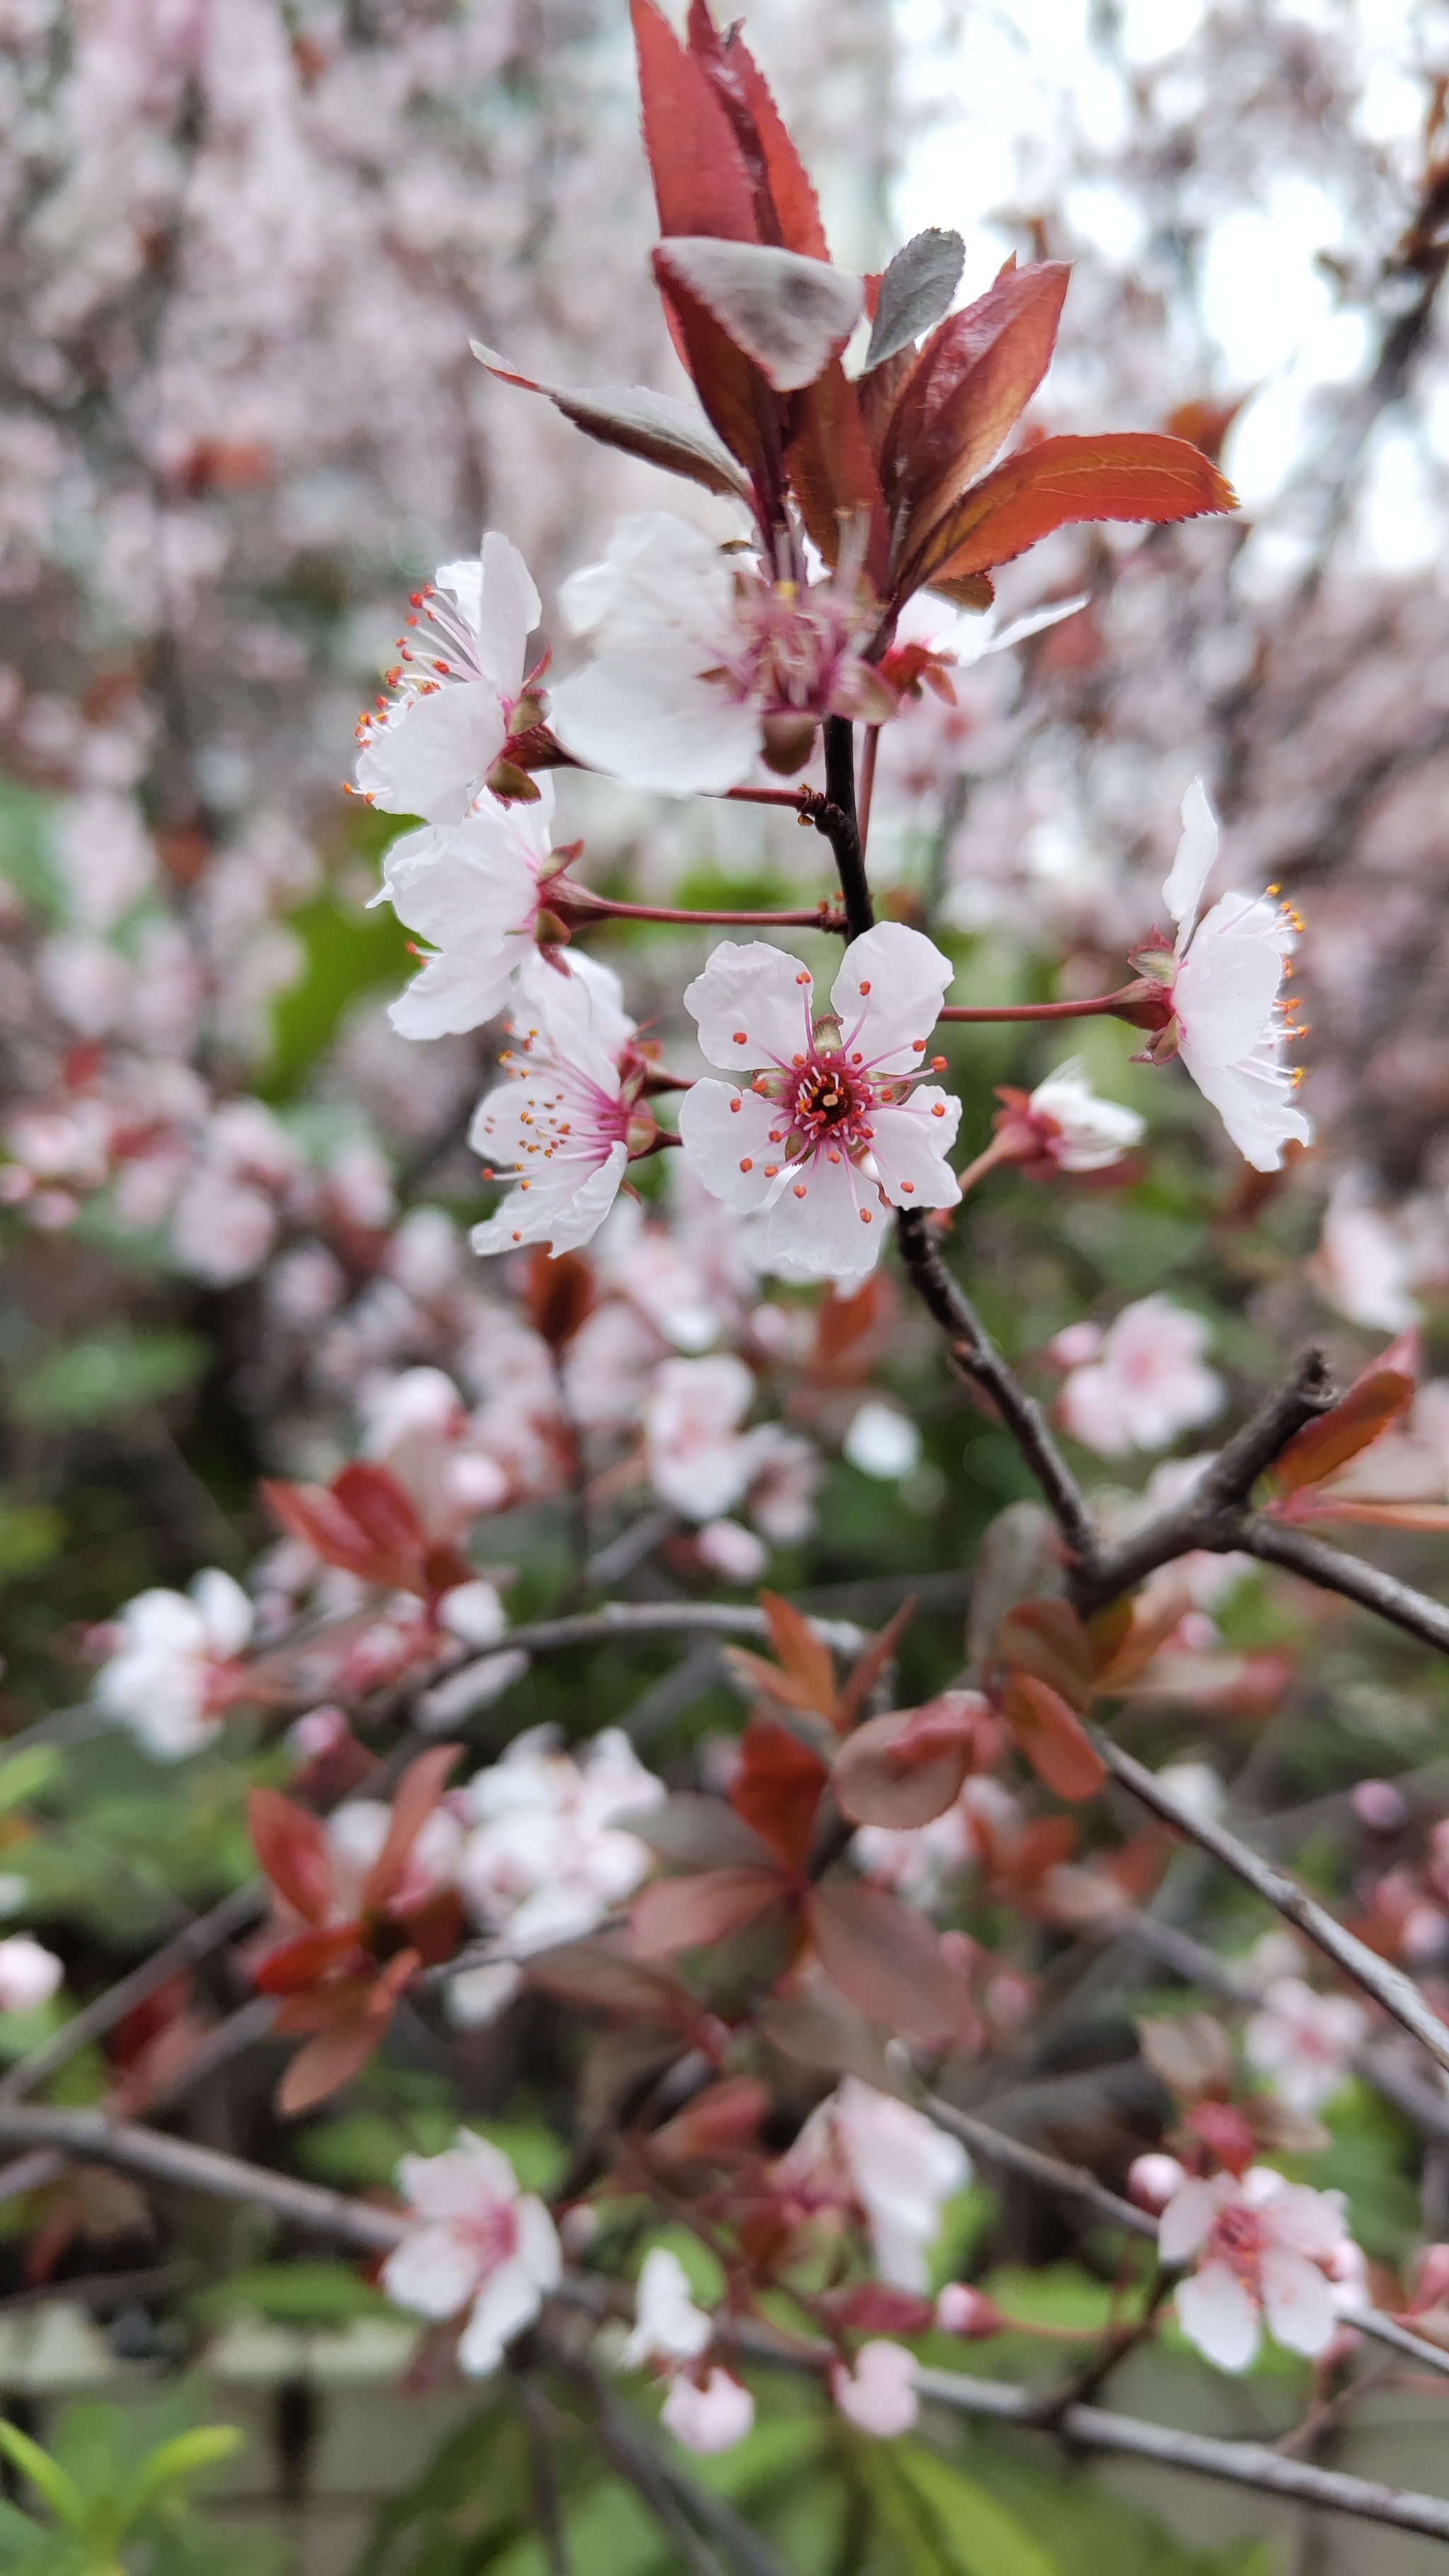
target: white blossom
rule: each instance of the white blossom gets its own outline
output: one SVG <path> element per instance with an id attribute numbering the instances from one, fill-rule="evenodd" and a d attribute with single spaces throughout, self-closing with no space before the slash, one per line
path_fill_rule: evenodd
<path id="1" fill-rule="evenodd" d="M 373 904 L 389 901 L 400 920 L 432 944 L 419 974 L 388 1010 L 392 1024 L 404 1037 L 427 1039 L 477 1028 L 503 1008 L 518 972 L 533 953 L 540 902 L 539 886 L 551 859 L 552 780 L 544 778 L 536 803 L 503 805 L 487 794 L 460 821 L 427 825 L 395 841 L 384 859 L 383 885 Z"/>
<path id="2" fill-rule="evenodd" d="M 1276 2094 L 1293 2109 L 1312 2115 L 1340 2089 L 1349 2071 L 1351 2058 L 1368 2033 L 1368 2014 L 1351 1996 L 1317 1994 L 1301 1977 L 1291 1975 L 1272 1978 L 1263 1990 L 1261 2008 L 1249 2019 L 1243 2040 L 1247 2061 L 1268 2078 Z"/>
<path id="3" fill-rule="evenodd" d="M 1159 1448 L 1214 1415 L 1224 1402 L 1225 1386 L 1202 1358 L 1209 1332 L 1202 1318 L 1158 1293 L 1126 1306 L 1104 1334 L 1091 1325 L 1071 1327 L 1054 1342 L 1053 1354 L 1071 1364 L 1061 1397 L 1062 1418 L 1074 1436 L 1103 1456 L 1121 1456 L 1132 1449 Z"/>
<path id="4" fill-rule="evenodd" d="M 233 1577 L 218 1569 L 207 1569 L 195 1578 L 187 1595 L 156 1587 L 137 1596 L 118 1613 L 122 1642 L 96 1675 L 95 1698 L 111 1717 L 129 1728 L 146 1750 L 158 1759 L 179 1759 L 195 1751 L 218 1733 L 226 1706 L 236 1695 L 235 1660 L 251 1639 L 253 1606 Z"/>
<path id="5" fill-rule="evenodd" d="M 64 1971 L 59 1958 L 28 1933 L 18 1933 L 0 1940 L 0 2013 L 24 2013 L 33 2011 L 50 2001 L 60 1987 Z"/>
<path id="6" fill-rule="evenodd" d="M 507 1078 L 481 1101 L 469 1130 L 469 1143 L 485 1161 L 485 1174 L 514 1182 L 500 1209 L 471 1232 L 472 1247 L 481 1254 L 503 1252 L 524 1244 L 545 1243 L 557 1254 L 589 1242 L 613 1204 L 629 1157 L 634 1104 L 625 1098 L 619 1058 L 634 1033 L 613 971 L 583 954 L 555 967 L 535 951 L 520 971 L 516 1014 L 511 1024 L 519 1052 L 503 1056 Z"/>
<path id="7" fill-rule="evenodd" d="M 664 1785 L 640 1764 L 622 1730 L 609 1728 L 574 1755 L 556 1749 L 549 1729 L 534 1729 L 516 1739 L 498 1762 L 474 1776 L 465 1793 L 471 1827 L 459 1864 L 459 1884 L 480 1921 L 522 1951 L 581 1936 L 638 1887 L 652 1863 L 648 1848 L 627 1829 L 627 1819 L 661 1804 Z"/>
<path id="8" fill-rule="evenodd" d="M 522 693 L 527 639 L 542 614 L 537 592 L 518 549 L 498 533 L 483 538 L 480 557 L 444 565 L 417 599 L 415 618 L 391 681 L 395 695 L 359 725 L 358 789 L 367 801 L 389 812 L 416 815 L 433 824 L 460 823 L 485 791 L 489 772 L 502 750 L 513 708 Z"/>
<path id="9" fill-rule="evenodd" d="M 460 2129 L 453 2147 L 436 2156 L 405 2156 L 398 2167 L 399 2187 L 408 2202 L 408 2232 L 383 2265 L 382 2283 L 390 2299 L 435 2321 L 455 2316 L 471 2302 L 470 2314 L 459 2344 L 459 2363 L 470 2376 L 485 2376 L 498 2366 L 508 2343 L 535 2319 L 544 2297 L 561 2278 L 561 2249 L 553 2221 L 539 2197 L 521 2192 L 514 2168 L 504 2151 L 468 2130 Z"/>
<path id="10" fill-rule="evenodd" d="M 1263 2325 L 1279 2344 L 1311 2357 L 1325 2351 L 1336 2330 L 1337 2308 L 1330 2271 L 1348 2240 L 1342 2194 L 1291 2184 L 1270 2168 L 1254 2167 L 1240 2180 L 1230 2174 L 1184 2180 L 1163 2209 L 1159 2223 L 1159 2252 L 1163 2263 L 1177 2267 L 1197 2257 L 1197 2268 L 1177 2286 L 1175 2304 L 1183 2331 L 1217 2367 L 1234 2372 L 1248 2369 L 1258 2351 Z"/>

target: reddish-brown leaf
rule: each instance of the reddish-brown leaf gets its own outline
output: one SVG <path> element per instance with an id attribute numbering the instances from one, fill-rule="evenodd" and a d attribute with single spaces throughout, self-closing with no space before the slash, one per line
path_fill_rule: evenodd
<path id="1" fill-rule="evenodd" d="M 1035 1674 L 1079 1710 L 1088 1706 L 1096 1684 L 1097 1659 L 1085 1626 L 1072 1606 L 1060 1596 L 1042 1596 L 1016 1603 L 1001 1620 L 995 1652 L 999 1661 Z"/>
<path id="2" fill-rule="evenodd" d="M 1048 1787 L 1064 1799 L 1081 1800 L 1098 1791 L 1106 1775 L 1105 1767 L 1070 1705 L 1052 1686 L 1033 1673 L 1014 1668 L 1008 1674 L 1001 1700 L 1002 1711 L 1022 1751 Z"/>
<path id="3" fill-rule="evenodd" d="M 1403 1337 L 1366 1369 L 1331 1410 L 1304 1426 L 1280 1454 L 1272 1470 L 1273 1485 L 1283 1495 L 1325 1481 L 1367 1447 L 1407 1410 L 1415 1394 L 1416 1366 L 1412 1337 Z"/>
<path id="4" fill-rule="evenodd" d="M 928 2332 L 935 2313 L 931 2299 L 872 2280 L 827 2295 L 826 2303 L 837 2326 L 849 2332 L 907 2338 Z"/>
<path id="5" fill-rule="evenodd" d="M 295 2117 L 336 2092 L 367 2064 L 385 2035 L 386 2022 L 367 2010 L 345 2017 L 310 2040 L 291 2061 L 276 2091 L 276 2107 L 286 2116 Z"/>
<path id="6" fill-rule="evenodd" d="M 906 1830 L 924 1825 L 953 1805 L 974 1763 L 982 1729 L 996 1731 L 989 1703 L 975 1691 L 951 1691 L 915 1710 L 894 1711 L 867 1721 L 845 1740 L 836 1758 L 832 1776 L 837 1805 L 851 1822 Z"/>
<path id="7" fill-rule="evenodd" d="M 275 1518 L 293 1535 L 301 1539 L 325 1563 L 359 1575 L 364 1580 L 374 1579 L 375 1550 L 351 1516 L 339 1505 L 329 1488 L 264 1479 L 257 1490 Z"/>
<path id="8" fill-rule="evenodd" d="M 772 524 L 782 512 L 785 397 L 775 393 L 755 366 L 734 344 L 701 299 L 691 293 L 680 278 L 668 279 L 656 253 L 655 271 L 681 359 L 692 379 L 709 420 L 729 453 L 743 466 L 753 488 L 757 515 Z"/>
<path id="9" fill-rule="evenodd" d="M 573 388 L 534 378 L 509 365 L 498 353 L 476 340 L 469 344 L 478 360 L 499 381 L 543 395 L 568 420 L 601 443 L 682 475 L 719 494 L 745 498 L 749 487 L 740 468 L 695 406 L 641 387 Z"/>
<path id="10" fill-rule="evenodd" d="M 939 1935 L 922 1916 L 909 1911 L 885 1890 L 855 1880 L 813 1889 L 808 1901 L 807 1918 L 817 1954 L 829 1978 L 866 2017 L 898 2035 L 928 2043 L 954 2036 L 966 2005 L 966 1988 L 942 1949 Z"/>
<path id="11" fill-rule="evenodd" d="M 567 1252 L 552 1256 L 540 1245 L 530 1254 L 526 1276 L 525 1300 L 530 1322 L 555 1353 L 562 1351 L 583 1325 L 597 1300 L 592 1265 L 578 1253 Z"/>
<path id="12" fill-rule="evenodd" d="M 901 1604 L 883 1629 L 878 1632 L 853 1665 L 841 1692 L 836 1720 L 838 1731 L 848 1732 L 855 1724 L 877 1682 L 893 1657 L 899 1641 L 916 1610 L 916 1596 L 911 1595 Z"/>
<path id="13" fill-rule="evenodd" d="M 369 1912 L 381 1909 L 401 1882 L 416 1839 L 440 1801 L 449 1773 L 463 1749 L 459 1744 L 451 1743 L 431 1748 L 412 1762 L 403 1773 L 394 1796 L 387 1836 L 363 1886 L 363 1906 Z"/>
<path id="14" fill-rule="evenodd" d="M 436 1966 L 453 1957 L 460 1945 L 465 1927 L 461 1900 L 456 1889 L 443 1886 L 418 1905 L 408 1908 L 401 1918 L 409 1942 L 425 1966 Z"/>
<path id="15" fill-rule="evenodd" d="M 662 235 L 705 235 L 744 241 L 759 240 L 751 183 L 729 119 L 700 64 L 686 51 L 652 0 L 630 0 L 636 50 L 645 148 L 651 172 Z"/>
<path id="16" fill-rule="evenodd" d="M 298 1994 L 313 1987 L 359 1951 L 361 1925 L 355 1921 L 307 1932 L 271 1951 L 257 1968 L 255 1981 L 260 1991 L 275 1996 Z"/>
<path id="17" fill-rule="evenodd" d="M 675 2163 L 731 2156 L 754 2147 L 762 2124 L 772 2108 L 769 2090 L 754 2077 L 735 2074 L 710 2085 L 672 2119 L 649 2135 L 650 2152 Z"/>
<path id="18" fill-rule="evenodd" d="M 758 1712 L 750 1716 L 742 1736 L 740 1761 L 729 1790 L 730 1804 L 792 1871 L 805 1867 L 818 1807 L 830 1776 L 825 1759 L 781 1722 Z"/>
<path id="19" fill-rule="evenodd" d="M 903 506 L 911 519 L 906 545 L 915 552 L 937 519 L 999 452 L 1046 373 L 1054 349 L 1070 271 L 1064 263 L 1044 262 L 1004 271 L 985 295 L 961 312 L 948 317 L 928 339 L 898 401 L 882 444 L 881 473 L 892 515 Z"/>
<path id="20" fill-rule="evenodd" d="M 757 217 L 762 221 L 761 239 L 778 238 L 784 246 L 806 256 L 827 260 L 830 256 L 815 191 L 768 86 L 736 28 L 725 39 L 717 37 L 704 0 L 691 0 L 690 25 L 691 48 L 713 81 L 727 109 L 755 188 Z M 776 226 L 772 233 L 763 229 L 761 179 Z M 714 41 L 713 60 L 706 61 L 705 25 Z"/>
<path id="21" fill-rule="evenodd" d="M 406 1565 L 426 1550 L 428 1540 L 411 1494 L 388 1469 L 372 1461 L 356 1460 L 339 1471 L 331 1490 L 338 1504 L 349 1515 L 382 1558 Z"/>
<path id="22" fill-rule="evenodd" d="M 683 1791 L 670 1797 L 662 1806 L 631 1819 L 629 1829 L 652 1850 L 664 1858 L 695 1870 L 732 1866 L 773 1866 L 772 1851 L 722 1796 Z"/>
<path id="23" fill-rule="evenodd" d="M 808 259 L 773 244 L 727 241 L 707 236 L 671 236 L 654 251 L 655 275 L 667 290 L 682 286 L 708 310 L 736 348 L 746 356 L 780 395 L 812 386 L 845 345 L 860 317 L 864 297 L 860 278 L 827 262 Z"/>
<path id="24" fill-rule="evenodd" d="M 680 1950 L 713 1944 L 749 1926 L 782 1898 L 787 1884 L 780 1872 L 757 1868 L 729 1868 L 652 1882 L 634 1899 L 631 1911 L 635 1956 L 644 1962 L 667 1957 Z"/>
<path id="25" fill-rule="evenodd" d="M 1214 466 L 1190 443 L 1151 433 L 1113 433 L 1097 437 L 1049 437 L 1007 459 L 939 519 L 899 576 L 896 593 L 902 597 L 942 576 L 950 580 L 986 572 L 1010 560 L 1059 527 L 1084 521 L 1144 521 L 1168 523 L 1236 508 L 1236 494 Z"/>
<path id="26" fill-rule="evenodd" d="M 765 1589 L 757 1596 L 768 1625 L 773 1648 L 782 1666 L 796 1681 L 816 1695 L 804 1704 L 828 1715 L 834 1708 L 836 1692 L 834 1662 L 830 1651 L 807 1616 L 787 1600 Z"/>
<path id="27" fill-rule="evenodd" d="M 303 1920 L 318 1927 L 325 1924 L 334 1904 L 333 1866 L 324 1830 L 317 1818 L 271 1788 L 252 1788 L 248 1798 L 249 1829 L 260 1866 L 279 1893 Z"/>
<path id="28" fill-rule="evenodd" d="M 691 2028 L 700 2020 L 699 2008 L 693 1997 L 671 1975 L 636 1958 L 620 1936 L 603 1936 L 566 1944 L 530 1958 L 523 1971 L 525 1984 L 561 2001 L 621 2014 L 632 2020 Z"/>
<path id="29" fill-rule="evenodd" d="M 889 518 L 861 414 L 856 385 L 846 378 L 838 357 L 831 360 L 816 380 L 792 397 L 786 471 L 808 531 L 826 563 L 835 566 L 840 554 L 842 521 L 864 520 L 868 533 L 863 567 L 873 584 L 883 592 L 889 560 Z"/>

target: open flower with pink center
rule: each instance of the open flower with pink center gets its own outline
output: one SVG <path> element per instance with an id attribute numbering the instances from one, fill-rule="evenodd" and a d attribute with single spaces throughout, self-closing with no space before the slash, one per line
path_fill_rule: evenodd
<path id="1" fill-rule="evenodd" d="M 459 2362 L 470 2375 L 485 2376 L 498 2366 L 508 2343 L 530 2323 L 561 2276 L 561 2248 L 551 2215 L 538 2196 L 522 2193 L 513 2166 L 502 2149 L 461 2128 L 453 2147 L 436 2156 L 405 2156 L 398 2167 L 398 2184 L 408 2203 L 408 2232 L 382 2268 L 382 2284 L 389 2298 L 434 2321 L 453 2317 L 471 2303 L 471 2312 L 459 2344 Z"/>
<path id="2" fill-rule="evenodd" d="M 1124 1308 L 1105 1333 L 1089 1322 L 1067 1328 L 1052 1345 L 1052 1354 L 1070 1367 L 1061 1395 L 1062 1418 L 1074 1437 L 1104 1456 L 1121 1456 L 1133 1449 L 1158 1449 L 1216 1414 L 1225 1399 L 1224 1383 L 1203 1361 L 1209 1328 L 1200 1316 L 1155 1293 Z"/>
<path id="3" fill-rule="evenodd" d="M 527 638 L 541 617 L 540 599 L 521 555 L 507 538 L 493 532 L 483 538 L 480 556 L 442 566 L 431 584 L 416 595 L 399 662 L 387 676 L 392 693 L 359 723 L 358 793 L 387 812 L 416 815 L 433 824 L 461 823 L 484 792 L 523 692 Z"/>
<path id="4" fill-rule="evenodd" d="M 1299 925 L 1271 893 L 1258 897 L 1229 892 L 1198 920 L 1204 890 L 1218 851 L 1218 827 L 1201 782 L 1195 780 L 1182 801 L 1183 832 L 1163 897 L 1178 930 L 1173 950 L 1153 943 L 1136 953 L 1134 961 L 1143 977 L 1165 987 L 1171 1011 L 1143 1054 L 1158 1063 L 1176 1053 L 1248 1162 L 1257 1170 L 1278 1170 L 1286 1143 L 1311 1141 L 1311 1123 L 1293 1103 L 1299 1076 L 1283 1059 L 1290 1031 L 1282 994 L 1285 966 L 1296 945 Z"/>
<path id="5" fill-rule="evenodd" d="M 481 1101 L 469 1131 L 469 1143 L 485 1161 L 485 1176 L 516 1183 L 495 1215 L 473 1229 L 470 1242 L 478 1253 L 504 1252 L 525 1244 L 548 1244 L 555 1254 L 578 1249 L 593 1237 L 613 1204 L 632 1150 L 643 1150 L 656 1133 L 651 1116 L 626 1089 L 620 1060 L 636 1028 L 623 1009 L 621 989 L 613 971 L 584 955 L 571 955 L 554 965 L 535 950 L 520 973 L 517 1009 L 510 1025 L 518 1046 L 501 1058 L 507 1078 Z"/>
<path id="6" fill-rule="evenodd" d="M 1249 2063 L 1266 2076 L 1279 2097 L 1292 2108 L 1310 2115 L 1331 2098 L 1346 2080 L 1353 2054 L 1368 2034 L 1368 2014 L 1351 1996 L 1318 1994 L 1298 1976 L 1275 1977 L 1264 1987 L 1261 2008 L 1248 2022 L 1244 2044 Z"/>
<path id="7" fill-rule="evenodd" d="M 945 1158 L 956 1136 L 961 1104 L 934 1084 L 923 1083 L 926 1044 L 954 969 L 929 939 L 903 925 L 884 922 L 851 944 L 832 987 L 830 1012 L 815 1016 L 812 975 L 796 958 L 760 942 L 721 944 L 685 994 L 707 1061 L 746 1076 L 749 1088 L 701 1079 L 682 1100 L 679 1125 L 685 1155 L 707 1188 L 738 1214 L 766 1211 L 765 1262 L 792 1275 L 849 1279 L 873 1268 L 884 1238 L 886 1206 L 932 1208 L 957 1204 L 960 1185 Z"/>
<path id="8" fill-rule="evenodd" d="M 972 2166 L 964 2148 L 911 2106 L 848 2074 L 836 2090 L 813 2110 L 777 2171 L 777 2181 L 802 2214 L 854 2207 L 865 2217 L 878 2276 L 898 2289 L 920 2292 L 927 2286 L 929 2252 L 940 2232 L 945 2202 L 969 2183 Z"/>
<path id="9" fill-rule="evenodd" d="M 1326 2350 L 1338 2326 L 1334 2282 L 1350 2271 L 1344 2252 L 1353 2245 L 1345 2226 L 1343 2194 L 1291 2184 L 1270 2168 L 1253 2167 L 1241 2178 L 1231 2174 L 1185 2179 L 1164 2207 L 1159 2223 L 1159 2252 L 1163 2263 L 1176 2267 L 1197 2258 L 1196 2269 L 1178 2285 L 1174 2301 L 1183 2332 L 1217 2367 L 1234 2372 L 1248 2369 L 1257 2354 L 1264 2326 L 1275 2341 L 1300 2354 L 1314 2356 Z"/>
<path id="10" fill-rule="evenodd" d="M 503 805 L 487 794 L 458 822 L 428 824 L 394 842 L 384 861 L 384 884 L 372 903 L 390 901 L 398 918 L 432 944 L 418 975 L 388 1010 L 392 1024 L 404 1037 L 425 1039 L 474 1029 L 502 1010 L 517 974 L 534 952 L 541 880 L 549 868 L 554 785 L 545 777 L 536 803 Z"/>
<path id="11" fill-rule="evenodd" d="M 810 583 L 797 562 L 778 572 L 746 552 L 728 555 L 698 528 L 664 511 L 629 515 L 616 529 L 605 561 L 576 572 L 564 586 L 559 601 L 573 632 L 595 639 L 596 660 L 552 690 L 551 724 L 560 742 L 580 761 L 642 788 L 669 794 L 722 793 L 749 777 L 761 755 L 788 771 L 804 765 L 820 718 L 832 714 L 878 722 L 895 711 L 895 695 L 861 656 L 881 613 L 846 561 L 829 580 Z"/>

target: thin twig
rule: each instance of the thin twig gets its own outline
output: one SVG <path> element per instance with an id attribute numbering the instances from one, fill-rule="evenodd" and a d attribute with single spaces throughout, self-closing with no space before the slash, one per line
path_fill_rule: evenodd
<path id="1" fill-rule="evenodd" d="M 9 2103 L 0 2106 L 0 2141 L 21 2148 L 53 2147 L 75 2160 L 109 2164 L 162 2183 L 269 2210 L 298 2227 L 372 2251 L 390 2250 L 401 2240 L 405 2224 L 399 2215 L 234 2157 L 113 2118 L 103 2112 Z"/>
<path id="2" fill-rule="evenodd" d="M 1371 1610 L 1440 1652 L 1449 1653 L 1449 1608 L 1366 1561 L 1307 1534 L 1263 1516 L 1248 1517 L 1233 1544 L 1246 1553 L 1280 1567 Z"/>
<path id="3" fill-rule="evenodd" d="M 519 2373 L 516 2384 L 526 2440 L 530 2493 L 536 2527 L 551 2576 L 572 2576 L 555 2455 L 553 2411 L 535 2375 L 526 2368 Z"/>
<path id="4" fill-rule="evenodd" d="M 580 2373 L 593 2399 L 601 2442 L 617 2471 L 630 2484 L 670 2538 L 692 2576 L 724 2576 L 720 2560 L 695 2523 L 684 2510 L 673 2478 L 668 2476 L 641 2422 L 615 2396 L 600 2372 L 585 2366 Z"/>
<path id="5" fill-rule="evenodd" d="M 1373 2309 L 1355 2309 L 1341 2311 L 1342 2323 L 1409 2357 L 1439 2374 L 1449 2376 L 1449 2352 L 1415 2333 L 1398 2319 Z"/>
<path id="6" fill-rule="evenodd" d="M 920 2096 L 916 2106 L 938 2126 L 965 2144 L 981 2159 L 1020 2175 L 1056 2196 L 1080 2201 L 1098 2216 L 1137 2235 L 1157 2240 L 1157 2220 L 1112 2192 L 1092 2174 L 1014 2138 L 973 2114 L 961 2111 L 933 2094 Z"/>
<path id="7" fill-rule="evenodd" d="M 267 1906 L 267 1888 L 254 1881 L 234 1890 L 69 2020 L 53 2037 L 14 2063 L 0 2081 L 0 2103 L 19 2100 L 34 2091 L 81 2049 L 99 2038 L 174 1977 L 187 1971 L 255 1922 Z"/>
<path id="8" fill-rule="evenodd" d="M 504 1633 L 481 1660 L 488 1661 L 505 1651 L 536 1652 L 602 1642 L 612 1638 L 695 1635 L 768 1640 L 770 1630 L 764 1612 L 752 1605 L 683 1601 L 603 1604 L 596 1609 L 527 1623 Z M 813 1624 L 825 1643 L 842 1654 L 857 1655 L 868 1641 L 868 1633 L 850 1621 L 814 1619 Z M 453 1683 L 467 1666 L 448 1676 Z"/>
<path id="9" fill-rule="evenodd" d="M 1298 1930 L 1430 2052 L 1439 2064 L 1449 2070 L 1449 2027 L 1435 2014 L 1410 1979 L 1355 1937 L 1302 1888 L 1221 1825 L 1193 1812 L 1155 1775 L 1095 1728 L 1092 1737 L 1102 1758 L 1117 1779 L 1157 1815 L 1220 1862 Z"/>

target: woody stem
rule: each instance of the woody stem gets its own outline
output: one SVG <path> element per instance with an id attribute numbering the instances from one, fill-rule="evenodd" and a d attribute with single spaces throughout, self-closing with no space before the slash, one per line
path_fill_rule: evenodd
<path id="1" fill-rule="evenodd" d="M 823 727 L 826 785 L 824 806 L 811 815 L 815 826 L 831 843 L 845 908 L 847 940 L 854 940 L 874 925 L 875 915 L 857 820 L 853 728 L 849 719 L 828 716 Z"/>
<path id="2" fill-rule="evenodd" d="M 1065 1001 L 1004 1006 L 944 1006 L 938 1015 L 942 1022 L 977 1023 L 1062 1020 L 1114 1014 L 1133 996 L 1131 988 L 1122 988 L 1113 994 Z"/>
<path id="3" fill-rule="evenodd" d="M 877 725 L 868 727 L 865 734 L 860 771 L 858 828 L 862 851 L 868 847 L 880 729 Z"/>

